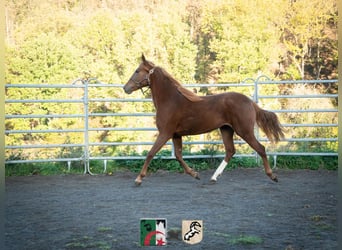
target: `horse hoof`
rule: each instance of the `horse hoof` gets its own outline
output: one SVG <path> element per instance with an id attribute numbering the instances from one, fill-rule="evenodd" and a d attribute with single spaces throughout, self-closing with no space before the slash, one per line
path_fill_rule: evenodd
<path id="1" fill-rule="evenodd" d="M 141 180 L 136 179 L 135 182 L 135 186 L 140 186 L 142 182 Z"/>
<path id="2" fill-rule="evenodd" d="M 210 178 L 210 184 L 216 184 L 217 182 L 217 180 L 212 178 L 211 180 Z"/>
<path id="3" fill-rule="evenodd" d="M 278 180 L 277 176 L 272 176 L 272 180 L 275 182 L 278 182 Z"/>
<path id="4" fill-rule="evenodd" d="M 198 180 L 200 180 L 199 172 L 198 174 L 196 171 L 195 178 Z"/>

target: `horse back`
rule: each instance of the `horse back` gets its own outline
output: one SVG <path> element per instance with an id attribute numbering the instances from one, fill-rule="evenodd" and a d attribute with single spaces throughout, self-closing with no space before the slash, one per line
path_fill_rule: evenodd
<path id="1" fill-rule="evenodd" d="M 174 114 L 169 116 L 170 121 L 168 126 L 173 126 L 178 135 L 186 135 L 206 133 L 226 125 L 233 127 L 242 121 L 250 122 L 254 124 L 255 120 L 255 112 L 252 100 L 246 96 L 242 94 L 234 92 L 228 92 L 226 93 L 218 94 L 216 95 L 204 96 L 201 101 L 193 102 L 188 102 L 180 106 Z"/>

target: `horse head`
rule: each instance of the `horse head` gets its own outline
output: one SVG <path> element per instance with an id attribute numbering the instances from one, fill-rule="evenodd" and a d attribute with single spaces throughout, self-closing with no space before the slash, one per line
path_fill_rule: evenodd
<path id="1" fill-rule="evenodd" d="M 146 59 L 143 53 L 141 57 L 142 61 L 138 67 L 124 86 L 124 91 L 128 94 L 130 94 L 136 90 L 141 89 L 144 87 L 149 87 L 150 85 L 150 78 L 151 74 L 153 74 L 155 65 L 151 62 L 146 60 Z"/>
<path id="2" fill-rule="evenodd" d="M 201 224 L 199 222 L 195 221 L 191 223 L 190 227 L 191 231 L 198 232 L 200 232 L 200 230 L 196 228 L 196 226 L 201 227 Z"/>

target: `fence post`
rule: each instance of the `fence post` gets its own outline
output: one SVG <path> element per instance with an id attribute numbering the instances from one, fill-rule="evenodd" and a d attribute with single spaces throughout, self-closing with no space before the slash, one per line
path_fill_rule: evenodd
<path id="1" fill-rule="evenodd" d="M 259 90 L 258 86 L 259 76 L 258 78 L 254 80 L 254 97 L 253 95 L 254 102 L 258 104 L 258 94 Z M 255 127 L 255 135 L 257 140 L 259 141 L 259 127 Z M 256 151 L 254 151 L 256 163 L 259 164 L 259 161 L 260 159 Z"/>
<path id="2" fill-rule="evenodd" d="M 89 134 L 88 136 L 89 124 L 88 120 L 89 118 L 89 110 L 88 103 L 89 105 L 88 94 L 88 88 L 89 80 L 87 79 L 83 79 L 82 82 L 84 85 L 84 94 L 83 98 L 84 110 L 84 156 L 83 154 L 84 160 L 84 174 L 89 173 L 87 174 L 93 175 L 90 170 L 89 161 Z"/>
<path id="3" fill-rule="evenodd" d="M 268 76 L 264 75 L 260 75 L 254 80 L 253 78 L 254 84 L 254 97 L 253 95 L 254 102 L 258 104 L 259 98 L 259 82 L 261 78 L 266 78 L 266 80 L 270 80 L 270 78 Z M 257 140 L 259 141 L 260 137 L 260 133 L 259 128 L 258 126 L 255 130 L 255 135 Z M 259 161 L 260 159 L 256 151 L 255 154 L 256 161 L 259 165 Z"/>
<path id="4" fill-rule="evenodd" d="M 258 85 L 261 78 L 265 78 L 268 81 L 272 80 L 267 76 L 265 75 L 261 75 L 257 77 L 254 83 L 255 85 L 254 100 L 258 105 L 259 95 L 258 97 L 259 93 L 259 85 Z M 260 139 L 260 129 L 258 126 L 255 132 L 256 137 L 259 142 Z M 260 156 L 259 158 L 258 155 L 255 151 L 256 159 L 256 160 L 259 165 Z"/>

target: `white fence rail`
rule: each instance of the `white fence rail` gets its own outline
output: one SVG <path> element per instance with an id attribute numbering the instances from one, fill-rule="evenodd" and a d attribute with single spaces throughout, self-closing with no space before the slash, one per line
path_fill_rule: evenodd
<path id="1" fill-rule="evenodd" d="M 21 159 L 6 159 L 5 164 L 52 162 L 67 162 L 69 167 L 72 161 L 80 161 L 84 162 L 84 173 L 90 172 L 89 162 L 92 160 L 103 160 L 105 169 L 108 160 L 116 160 L 123 159 L 127 160 L 140 159 L 144 159 L 144 156 L 135 156 L 131 155 L 119 156 L 92 156 L 90 148 L 98 146 L 105 147 L 153 145 L 153 138 L 149 141 L 114 142 L 92 141 L 89 138 L 89 132 L 94 131 L 137 131 L 144 133 L 147 131 L 157 131 L 155 127 L 99 127 L 93 128 L 89 126 L 89 119 L 96 117 L 132 117 L 133 120 L 139 117 L 152 117 L 156 114 L 152 112 L 140 113 L 141 112 L 132 113 L 126 113 L 122 112 L 112 113 L 90 113 L 89 104 L 94 103 L 108 102 L 115 103 L 133 103 L 137 104 L 141 103 L 152 102 L 151 98 L 115 98 L 108 97 L 104 98 L 89 98 L 89 90 L 96 91 L 97 88 L 122 88 L 123 85 L 117 84 L 92 83 L 92 80 L 78 80 L 72 84 L 6 84 L 6 89 L 62 89 L 79 89 L 84 92 L 82 98 L 78 99 L 53 99 L 53 95 L 50 99 L 9 99 L 5 100 L 6 106 L 16 104 L 45 103 L 50 104 L 61 103 L 80 104 L 83 108 L 82 112 L 75 114 L 41 114 L 37 113 L 33 110 L 31 114 L 26 115 L 6 113 L 5 121 L 13 119 L 56 118 L 78 118 L 83 119 L 83 126 L 75 129 L 46 129 L 42 130 L 34 129 L 17 129 L 13 128 L 5 130 L 6 137 L 17 134 L 48 133 L 80 133 L 83 138 L 83 142 L 81 143 L 14 145 L 5 145 L 6 153 L 9 154 L 14 150 L 24 150 L 38 148 L 82 148 L 83 153 L 76 157 L 47 159 L 49 158 Z M 185 84 L 184 86 L 191 88 L 206 88 L 209 90 L 213 88 L 226 90 L 232 88 L 236 91 L 240 88 L 248 89 L 254 101 L 285 99 L 292 101 L 294 98 L 299 99 L 310 99 L 314 102 L 324 99 L 333 99 L 337 100 L 338 94 L 300 94 L 292 95 L 288 94 L 276 95 L 266 95 L 261 93 L 260 88 L 264 85 L 281 85 L 285 86 L 327 84 L 334 85 L 338 84 L 337 80 L 331 80 L 321 81 L 317 80 L 311 81 L 262 81 L 259 78 L 255 80 L 249 79 L 243 83 L 229 84 Z M 337 156 L 337 151 L 321 152 L 313 152 L 309 149 L 301 152 L 281 149 L 268 149 L 268 154 L 274 157 L 275 161 L 278 155 L 309 156 L 317 155 L 322 156 Z M 304 107 L 296 109 L 267 109 L 280 115 L 283 113 L 333 113 L 337 115 L 337 108 L 317 108 Z M 337 119 L 328 123 L 309 123 L 305 122 L 299 123 L 287 123 L 282 125 L 287 129 L 298 128 L 329 128 L 338 126 Z M 318 135 L 315 137 L 290 138 L 286 137 L 282 142 L 284 143 L 299 142 L 308 142 L 315 143 L 330 142 L 337 143 L 337 136 L 326 138 L 322 138 Z M 219 140 L 209 141 L 198 140 L 190 141 L 184 141 L 184 145 L 218 145 L 223 143 Z M 194 158 L 221 158 L 225 155 L 200 154 L 193 155 L 186 155 L 183 157 L 187 159 Z M 236 157 L 252 156 L 256 156 L 255 152 L 246 154 L 237 152 Z M 175 158 L 173 152 L 168 156 L 158 156 L 162 158 L 169 159 Z M 266 142 L 268 140 L 259 136 L 259 132 L 256 131 L 257 136 L 260 141 Z M 244 144 L 244 141 L 237 139 L 235 144 Z M 170 141 L 166 145 L 171 145 Z"/>

